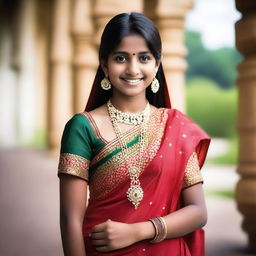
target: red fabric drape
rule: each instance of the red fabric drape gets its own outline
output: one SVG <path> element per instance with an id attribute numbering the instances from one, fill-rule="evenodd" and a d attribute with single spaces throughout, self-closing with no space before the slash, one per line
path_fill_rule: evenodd
<path id="1" fill-rule="evenodd" d="M 184 237 L 169 239 L 157 244 L 152 244 L 147 241 L 142 241 L 123 249 L 108 253 L 99 253 L 94 250 L 89 235 L 92 227 L 109 219 L 120 222 L 131 223 L 144 221 L 157 216 L 164 216 L 173 212 L 182 207 L 181 200 L 182 183 L 187 162 L 193 152 L 197 152 L 200 164 L 202 166 L 208 149 L 209 141 L 209 136 L 192 121 L 179 111 L 172 109 L 168 109 L 168 119 L 165 126 L 165 130 L 160 147 L 156 155 L 140 175 L 140 180 L 144 193 L 144 197 L 136 211 L 126 197 L 126 192 L 129 186 L 130 181 L 128 176 L 125 184 L 121 184 L 113 191 L 100 200 L 89 200 L 89 204 L 86 211 L 83 231 L 85 239 L 86 251 L 87 255 L 110 255 L 114 256 L 119 255 L 141 255 L 164 256 L 168 255 L 177 256 L 204 256 L 204 234 L 202 230 L 198 230 Z"/>

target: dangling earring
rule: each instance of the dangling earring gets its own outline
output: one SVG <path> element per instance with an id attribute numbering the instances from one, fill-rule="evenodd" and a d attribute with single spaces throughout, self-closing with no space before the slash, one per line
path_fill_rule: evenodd
<path id="1" fill-rule="evenodd" d="M 108 78 L 105 77 L 101 82 L 101 88 L 104 90 L 110 90 L 111 88 L 111 84 Z"/>
<path id="2" fill-rule="evenodd" d="M 159 89 L 160 85 L 158 80 L 156 79 L 158 78 L 154 78 L 151 84 L 151 89 L 153 93 L 157 93 Z"/>

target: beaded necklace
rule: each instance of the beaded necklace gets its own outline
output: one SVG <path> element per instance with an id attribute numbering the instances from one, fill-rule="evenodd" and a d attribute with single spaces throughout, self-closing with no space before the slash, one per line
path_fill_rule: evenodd
<path id="1" fill-rule="evenodd" d="M 122 112 L 116 109 L 112 104 L 110 100 L 107 103 L 108 112 L 115 132 L 118 139 L 120 145 L 123 158 L 125 158 L 128 154 L 128 149 L 127 145 L 122 137 L 122 133 L 120 127 L 118 126 L 118 122 L 121 123 L 141 125 L 140 130 L 140 135 L 138 144 L 139 152 L 139 160 L 136 166 L 131 164 L 129 161 L 126 161 L 127 166 L 130 178 L 130 186 L 127 192 L 127 197 L 130 202 L 134 205 L 135 209 L 137 208 L 143 198 L 144 195 L 142 187 L 140 186 L 139 175 L 143 165 L 142 160 L 143 152 L 145 148 L 146 144 L 146 140 L 147 130 L 150 113 L 150 106 L 148 102 L 145 109 L 141 113 L 135 114 L 131 114 Z"/>
<path id="2" fill-rule="evenodd" d="M 115 108 L 112 104 L 110 100 L 107 103 L 110 119 L 116 120 L 119 123 L 124 123 L 130 125 L 138 125 L 144 123 L 148 117 L 150 108 L 150 106 L 149 101 L 146 106 L 146 107 L 142 112 L 134 114 L 135 113 L 126 113 L 119 110 Z"/>

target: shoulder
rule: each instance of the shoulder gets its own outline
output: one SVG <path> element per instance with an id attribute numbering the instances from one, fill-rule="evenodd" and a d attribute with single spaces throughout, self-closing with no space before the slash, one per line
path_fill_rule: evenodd
<path id="1" fill-rule="evenodd" d="M 97 120 L 98 119 L 104 118 L 104 117 L 108 116 L 108 114 L 107 109 L 105 105 L 103 105 L 87 113 L 90 115 L 90 116 Z"/>
<path id="2" fill-rule="evenodd" d="M 184 113 L 177 109 L 165 108 L 165 110 L 168 114 L 168 117 L 171 119 L 178 119 L 188 122 L 193 122 L 192 119 L 191 119 Z"/>
<path id="3" fill-rule="evenodd" d="M 194 121 L 184 113 L 177 109 L 173 109 L 165 108 L 165 110 L 168 114 L 168 119 L 175 120 L 177 121 L 175 122 L 182 124 L 180 125 L 189 124 L 195 124 L 196 126 L 196 122 Z"/>
<path id="4" fill-rule="evenodd" d="M 197 154 L 200 167 L 203 165 L 207 152 L 210 142 L 210 137 L 198 124 L 185 114 L 180 111 L 176 109 L 168 109 L 168 122 L 171 134 L 177 138 L 180 146 L 181 152 L 185 152 L 184 156 L 189 157 L 194 152 L 198 153 Z"/>
<path id="5" fill-rule="evenodd" d="M 193 136 L 197 136 L 195 135 L 201 136 L 207 138 L 209 138 L 208 134 L 193 120 L 185 114 L 182 112 L 176 109 L 167 109 L 168 117 L 169 122 L 173 123 L 173 124 L 175 127 L 180 129 L 180 131 L 185 131 Z"/>
<path id="6" fill-rule="evenodd" d="M 91 127 L 90 122 L 87 116 L 87 112 L 82 112 L 84 113 L 78 113 L 76 114 L 72 117 L 69 120 L 66 124 L 63 133 L 64 137 L 71 135 L 78 135 L 87 134 L 91 129 Z"/>
<path id="7" fill-rule="evenodd" d="M 80 125 L 86 124 L 87 123 L 87 119 L 86 114 L 88 112 L 84 112 L 82 113 L 78 113 L 74 115 L 68 120 L 67 124 Z"/>
<path id="8" fill-rule="evenodd" d="M 99 107 L 89 112 L 88 111 L 89 120 L 93 123 L 99 128 L 100 128 L 104 129 L 109 122 L 109 116 L 106 105 L 103 105 Z"/>

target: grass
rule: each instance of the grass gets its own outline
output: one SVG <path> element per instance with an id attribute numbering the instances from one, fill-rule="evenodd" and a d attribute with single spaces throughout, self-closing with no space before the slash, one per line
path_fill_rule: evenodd
<path id="1" fill-rule="evenodd" d="M 236 124 L 237 102 L 237 90 L 238 89 L 234 88 L 227 90 L 220 89 L 215 83 L 207 79 L 203 78 L 194 78 L 189 81 L 186 87 L 187 107 L 187 114 L 207 132 L 210 136 L 215 137 L 223 137 L 227 138 L 236 132 L 235 126 Z"/>

